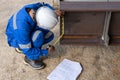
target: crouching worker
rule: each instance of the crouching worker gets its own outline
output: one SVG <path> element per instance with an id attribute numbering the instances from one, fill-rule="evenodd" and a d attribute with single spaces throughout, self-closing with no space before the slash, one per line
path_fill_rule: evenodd
<path id="1" fill-rule="evenodd" d="M 58 19 L 58 15 L 59 16 L 61 15 L 61 11 L 57 10 L 56 11 L 53 7 L 48 4 L 40 3 L 34 3 L 36 4 L 32 4 L 26 5 L 12 16 L 11 17 L 8 22 L 6 30 L 7 39 L 9 46 L 13 47 L 18 50 L 21 50 L 22 52 L 25 56 L 24 61 L 35 69 L 42 69 L 46 66 L 40 58 L 43 56 L 48 56 L 46 55 L 50 54 L 55 51 L 54 47 L 52 46 L 50 46 L 44 50 L 41 49 L 42 45 L 43 45 L 53 40 L 54 36 L 53 32 L 50 31 L 50 29 L 54 28 L 57 23 Z"/>

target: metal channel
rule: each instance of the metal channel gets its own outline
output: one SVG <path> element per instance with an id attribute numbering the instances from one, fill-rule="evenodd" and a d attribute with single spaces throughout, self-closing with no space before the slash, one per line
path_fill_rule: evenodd
<path id="1" fill-rule="evenodd" d="M 67 2 L 61 1 L 60 4 L 61 5 L 60 8 L 61 10 L 68 11 L 120 11 L 120 2 Z"/>

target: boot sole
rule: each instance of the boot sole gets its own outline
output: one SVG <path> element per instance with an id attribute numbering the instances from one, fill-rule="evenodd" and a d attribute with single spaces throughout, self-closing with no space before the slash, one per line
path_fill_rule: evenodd
<path id="1" fill-rule="evenodd" d="M 17 48 L 15 48 L 15 50 L 16 52 L 21 54 L 23 52 Z"/>
<path id="2" fill-rule="evenodd" d="M 45 68 L 45 66 L 44 66 L 37 68 L 33 67 L 28 63 L 24 61 L 22 62 L 26 65 L 27 65 L 36 70 L 40 70 Z"/>

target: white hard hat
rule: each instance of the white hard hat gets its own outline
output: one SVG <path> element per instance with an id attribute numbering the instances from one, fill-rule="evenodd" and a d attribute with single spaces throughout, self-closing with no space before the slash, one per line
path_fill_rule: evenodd
<path id="1" fill-rule="evenodd" d="M 36 14 L 36 18 L 37 24 L 38 26 L 44 29 L 48 29 L 49 30 L 53 28 L 54 28 L 58 21 L 58 17 L 54 11 L 55 10 L 53 10 L 46 6 L 42 6 L 44 7 L 40 7 L 37 11 Z"/>

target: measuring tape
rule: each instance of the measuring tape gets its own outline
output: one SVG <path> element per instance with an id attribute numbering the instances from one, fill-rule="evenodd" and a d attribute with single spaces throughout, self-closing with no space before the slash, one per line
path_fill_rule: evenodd
<path id="1" fill-rule="evenodd" d="M 61 27 L 62 31 L 61 35 L 57 38 L 53 44 L 54 47 L 63 36 L 64 34 L 64 15 L 62 18 L 62 29 Z"/>

